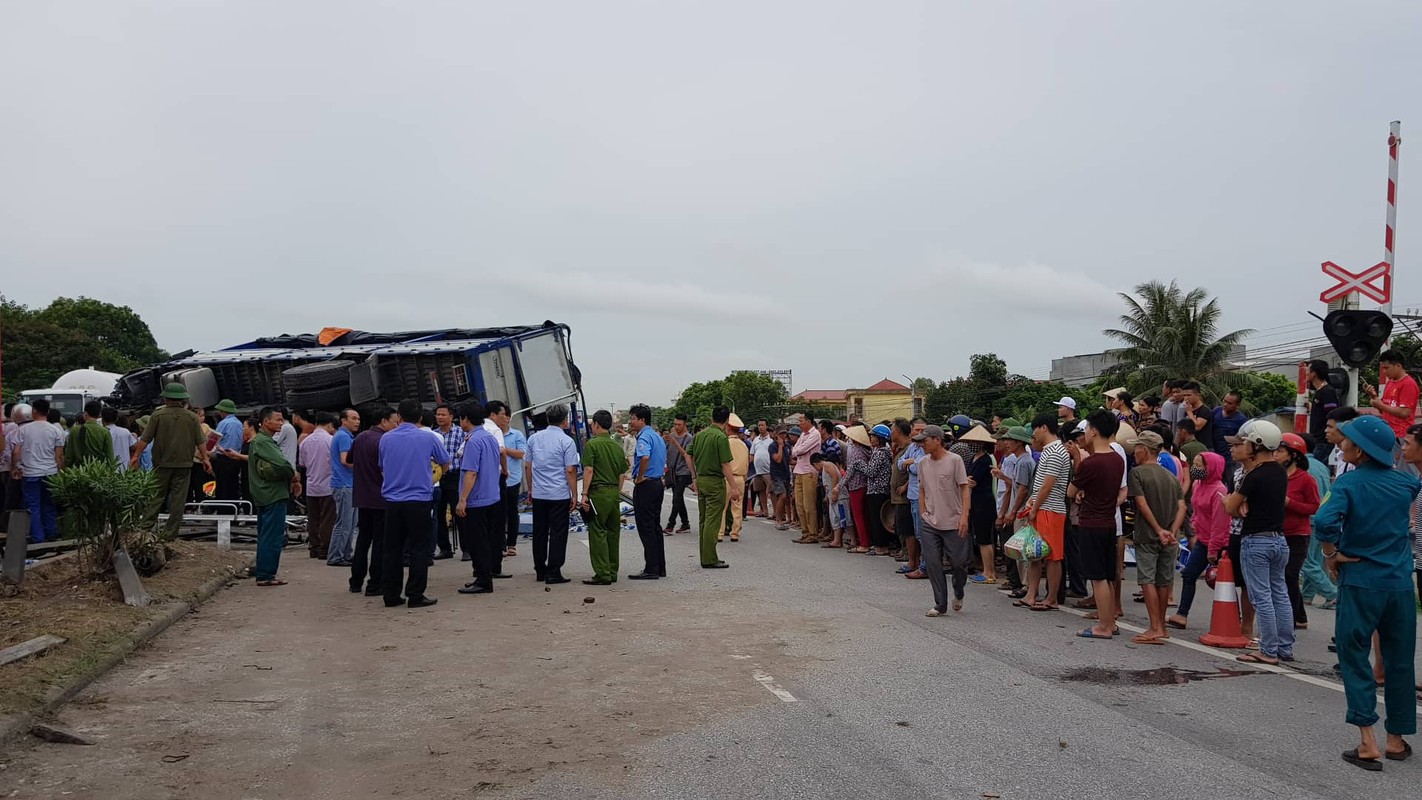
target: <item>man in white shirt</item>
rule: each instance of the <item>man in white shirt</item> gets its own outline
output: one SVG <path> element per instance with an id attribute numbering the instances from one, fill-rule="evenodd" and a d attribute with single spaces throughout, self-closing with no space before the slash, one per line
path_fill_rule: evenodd
<path id="1" fill-rule="evenodd" d="M 751 443 L 751 453 L 755 476 L 752 483 L 752 495 L 751 502 L 752 516 L 757 516 L 754 511 L 756 498 L 759 498 L 761 510 L 758 516 L 766 517 L 770 516 L 769 508 L 771 481 L 770 473 L 772 462 L 770 449 L 773 439 L 770 434 L 767 420 L 760 420 L 757 424 L 756 434 Z"/>
<path id="2" fill-rule="evenodd" d="M 46 421 L 50 403 L 44 399 L 37 399 L 32 407 L 31 420 L 21 424 L 8 445 L 11 449 L 12 479 L 21 480 L 25 505 L 30 517 L 29 542 L 36 543 L 59 540 L 57 511 L 47 479 L 63 469 L 66 434 L 63 429 Z"/>
<path id="3" fill-rule="evenodd" d="M 132 448 L 137 440 L 128 429 L 117 424 L 118 416 L 117 409 L 105 405 L 101 413 L 101 419 L 106 429 L 110 434 L 114 453 L 118 463 L 118 471 L 127 471 L 132 457 Z"/>

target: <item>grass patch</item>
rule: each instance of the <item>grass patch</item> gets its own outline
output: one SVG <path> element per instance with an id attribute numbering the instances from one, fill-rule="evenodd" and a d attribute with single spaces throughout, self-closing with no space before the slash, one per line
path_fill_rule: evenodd
<path id="1" fill-rule="evenodd" d="M 107 655 L 124 646 L 139 626 L 163 613 L 175 601 L 191 602 L 199 586 L 219 575 L 228 574 L 247 560 L 242 551 L 219 551 L 212 543 L 174 542 L 175 556 L 161 572 L 143 581 L 154 602 L 148 608 L 135 608 L 125 605 L 115 580 L 90 580 L 83 572 L 77 558 L 70 557 L 43 562 L 28 570 L 24 583 L 15 596 L 0 598 L 0 649 L 46 634 L 56 635 L 68 640 L 41 654 L 0 667 L 0 713 L 26 713 L 38 708 L 51 690 L 81 676 L 93 674 Z"/>

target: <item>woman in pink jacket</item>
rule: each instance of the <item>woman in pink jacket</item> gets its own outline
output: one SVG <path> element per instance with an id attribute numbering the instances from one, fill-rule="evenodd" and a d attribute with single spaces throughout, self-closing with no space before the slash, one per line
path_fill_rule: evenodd
<path id="1" fill-rule="evenodd" d="M 1191 493 L 1193 539 L 1187 564 L 1182 573 L 1182 590 L 1177 614 L 1165 620 L 1168 627 L 1185 630 L 1196 591 L 1196 582 L 1208 565 L 1216 563 L 1221 552 L 1228 547 L 1231 520 L 1222 503 L 1226 490 L 1221 480 L 1225 464 L 1223 457 L 1216 453 L 1207 451 L 1196 456 L 1190 470 L 1193 486 Z"/>

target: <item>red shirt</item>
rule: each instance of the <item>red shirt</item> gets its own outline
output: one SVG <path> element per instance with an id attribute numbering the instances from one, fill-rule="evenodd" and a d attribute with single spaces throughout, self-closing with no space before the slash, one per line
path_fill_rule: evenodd
<path id="1" fill-rule="evenodd" d="M 1285 512 L 1282 532 L 1288 536 L 1308 536 L 1311 532 L 1311 518 L 1321 505 L 1318 483 L 1307 470 L 1297 469 L 1288 479 L 1285 506 Z"/>
<path id="2" fill-rule="evenodd" d="M 1403 437 L 1413 421 L 1419 398 L 1419 389 L 1415 380 L 1409 374 L 1400 379 L 1385 384 L 1381 400 L 1383 404 L 1402 407 L 1408 412 L 1404 418 L 1382 412 L 1382 417 L 1398 438 Z"/>

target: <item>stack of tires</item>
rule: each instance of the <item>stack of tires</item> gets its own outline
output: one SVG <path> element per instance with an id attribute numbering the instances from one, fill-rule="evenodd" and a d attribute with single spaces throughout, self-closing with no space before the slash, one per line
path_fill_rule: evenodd
<path id="1" fill-rule="evenodd" d="M 354 362 L 339 360 L 333 360 L 302 365 L 282 371 L 282 380 L 286 389 L 285 398 L 287 406 L 296 409 L 340 410 L 349 405 L 351 401 L 350 372 Z"/>

